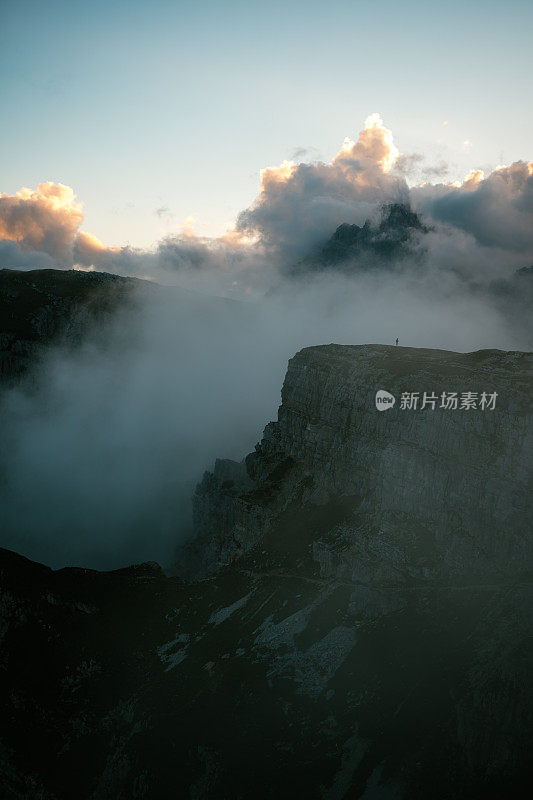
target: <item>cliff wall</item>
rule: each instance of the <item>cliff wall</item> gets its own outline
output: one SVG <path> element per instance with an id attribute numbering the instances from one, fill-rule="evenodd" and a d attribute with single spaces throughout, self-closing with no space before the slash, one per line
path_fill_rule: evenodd
<path id="1" fill-rule="evenodd" d="M 0 549 L 0 794 L 11 799 L 164 800 L 169 797 L 212 798 L 312 798 L 318 800 L 492 800 L 524 796 L 529 785 L 533 722 L 532 668 L 531 500 L 529 495 L 531 355 L 485 351 L 466 355 L 374 346 L 346 348 L 332 345 L 302 350 L 289 364 L 278 421 L 267 425 L 261 444 L 241 465 L 220 459 L 198 488 L 194 504 L 198 538 L 180 554 L 179 570 L 195 579 L 167 578 L 154 563 L 103 574 L 85 569 L 52 570 Z M 401 409 L 401 392 L 497 392 L 495 410 Z M 374 394 L 383 388 L 398 397 L 393 409 L 377 411 Z"/>
<path id="2" fill-rule="evenodd" d="M 330 345 L 304 349 L 289 361 L 277 422 L 267 424 L 263 438 L 242 465 L 234 465 L 231 476 L 227 462 L 216 462 L 214 473 L 207 473 L 194 496 L 197 562 L 209 571 L 246 552 L 288 507 L 317 508 L 342 498 L 343 519 L 312 545 L 322 575 L 393 582 L 435 580 L 439 581 L 498 580 L 517 576 L 532 563 L 528 514 L 533 437 L 531 428 L 532 362 L 531 354 L 484 351 L 468 354 L 375 345 L 361 346 Z M 385 411 L 376 410 L 376 391 L 387 390 L 397 401 Z M 442 407 L 442 394 L 457 393 L 457 409 Z M 417 408 L 402 408 L 402 395 L 418 394 Z M 460 408 L 466 392 L 476 407 Z M 424 393 L 437 399 L 424 406 Z"/>

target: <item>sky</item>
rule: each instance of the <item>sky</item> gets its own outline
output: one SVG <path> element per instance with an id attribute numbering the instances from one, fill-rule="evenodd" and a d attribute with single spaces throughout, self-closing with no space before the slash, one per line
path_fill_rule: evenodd
<path id="1" fill-rule="evenodd" d="M 204 2 L 200 4 L 165 1 L 135 2 L 0 0 L 0 101 L 2 110 L 0 192 L 8 194 L 49 181 L 70 186 L 83 204 L 84 228 L 109 245 L 149 248 L 164 236 L 192 227 L 199 236 L 220 236 L 257 195 L 260 170 L 288 159 L 330 161 L 346 136 L 354 138 L 367 116 L 378 111 L 402 154 L 418 153 L 447 168 L 447 182 L 463 178 L 472 168 L 488 171 L 500 164 L 531 158 L 531 37 L 533 6 L 530 2 L 367 2 Z"/>
<path id="2" fill-rule="evenodd" d="M 191 492 L 217 456 L 240 459 L 254 447 L 267 420 L 275 418 L 286 362 L 299 348 L 314 344 L 375 342 L 467 352 L 480 349 L 531 350 L 533 338 L 530 308 L 533 297 L 533 167 L 530 39 L 533 4 L 518 2 L 345 2 L 182 2 L 0 0 L 0 268 L 94 270 L 155 280 L 166 288 L 138 284 L 142 303 L 90 331 L 79 349 L 51 348 L 34 382 L 0 393 L 0 434 L 7 443 L 0 493 L 2 544 L 50 564 L 109 568 L 152 558 L 171 564 L 175 546 L 191 534 Z M 365 226 L 365 234 L 351 227 L 354 247 L 335 264 L 320 257 L 341 224 Z M 393 221 L 409 218 L 407 228 Z"/>

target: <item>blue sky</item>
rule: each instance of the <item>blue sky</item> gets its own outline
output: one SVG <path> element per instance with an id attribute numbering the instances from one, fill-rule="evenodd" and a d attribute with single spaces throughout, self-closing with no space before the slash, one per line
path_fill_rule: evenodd
<path id="1" fill-rule="evenodd" d="M 187 217 L 194 216 L 197 234 L 216 235 L 256 196 L 259 169 L 290 157 L 297 149 L 308 148 L 308 158 L 331 159 L 345 136 L 355 136 L 370 113 L 379 111 L 402 153 L 423 152 L 431 163 L 449 163 L 451 181 L 471 169 L 532 158 L 531 43 L 533 4 L 526 2 L 312 2 L 134 2 L 104 2 L 0 0 L 1 126 L 0 193 L 50 180 L 70 185 L 85 205 L 84 228 L 108 243 L 149 246 L 168 230 L 179 230 Z M 171 210 L 165 217 L 154 213 L 161 207 Z"/>

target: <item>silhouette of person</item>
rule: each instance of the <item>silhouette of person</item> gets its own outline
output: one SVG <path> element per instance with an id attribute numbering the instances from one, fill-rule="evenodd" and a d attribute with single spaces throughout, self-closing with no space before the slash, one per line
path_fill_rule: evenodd
<path id="1" fill-rule="evenodd" d="M 399 342 L 398 336 L 395 341 L 396 346 L 398 346 Z"/>

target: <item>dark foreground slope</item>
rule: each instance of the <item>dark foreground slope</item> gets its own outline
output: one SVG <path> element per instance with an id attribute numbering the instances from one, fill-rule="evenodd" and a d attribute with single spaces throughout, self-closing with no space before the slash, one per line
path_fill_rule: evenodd
<path id="1" fill-rule="evenodd" d="M 199 544 L 182 555 L 180 568 L 208 576 L 188 581 L 165 577 L 153 563 L 111 573 L 67 569 L 54 572 L 7 551 L 0 552 L 2 623 L 1 779 L 5 796 L 13 798 L 308 798 L 494 798 L 521 796 L 528 779 L 531 744 L 531 538 L 529 534 L 528 453 L 531 360 L 527 354 L 490 352 L 467 355 L 377 347 L 355 348 L 331 346 L 304 350 L 290 362 L 278 422 L 271 424 L 247 467 L 221 461 L 199 488 L 196 503 Z M 498 391 L 495 411 L 377 411 L 373 403 L 377 387 L 394 392 L 438 389 L 442 383 L 447 391 Z"/>
<path id="2" fill-rule="evenodd" d="M 24 376 L 31 374 L 51 348 L 73 349 L 87 342 L 104 349 L 111 343 L 116 347 L 123 344 L 120 331 L 124 330 L 123 336 L 134 345 L 136 336 L 142 332 L 143 313 L 148 309 L 155 318 L 187 313 L 196 315 L 199 321 L 216 319 L 219 324 L 236 316 L 245 324 L 252 316 L 247 305 L 234 300 L 211 296 L 174 286 L 163 286 L 152 281 L 93 271 L 47 269 L 27 271 L 0 269 L 0 386 L 17 384 Z"/>
<path id="3" fill-rule="evenodd" d="M 0 381 L 10 383 L 18 380 L 38 358 L 51 343 L 76 343 L 95 323 L 108 319 L 120 308 L 133 302 L 137 293 L 151 289 L 148 282 L 106 273 L 89 271 L 48 269 L 25 271 L 0 269 Z"/>

